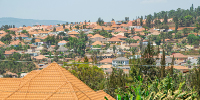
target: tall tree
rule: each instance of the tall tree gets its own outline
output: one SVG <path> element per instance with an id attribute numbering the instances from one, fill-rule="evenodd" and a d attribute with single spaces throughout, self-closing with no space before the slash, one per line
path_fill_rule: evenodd
<path id="1" fill-rule="evenodd" d="M 97 21 L 97 24 L 101 26 L 104 25 L 104 22 L 102 18 L 101 20 L 100 16 Z"/>
<path id="2" fill-rule="evenodd" d="M 173 77 L 173 71 L 174 61 L 175 59 L 173 54 L 173 56 L 171 64 L 170 73 L 171 77 Z"/>
<path id="3" fill-rule="evenodd" d="M 177 16 L 176 15 L 173 19 L 175 23 L 175 33 L 177 33 L 178 25 L 179 25 Z"/>
<path id="4" fill-rule="evenodd" d="M 143 18 L 141 16 L 140 21 L 140 26 L 143 26 Z"/>
<path id="5" fill-rule="evenodd" d="M 56 32 L 56 28 L 54 26 L 53 31 L 54 32 Z"/>
<path id="6" fill-rule="evenodd" d="M 165 52 L 163 47 L 163 52 L 161 60 L 161 78 L 164 78 L 165 76 Z"/>
<path id="7" fill-rule="evenodd" d="M 167 13 L 166 15 L 165 13 L 164 20 L 164 24 L 166 25 L 168 21 Z"/>
<path id="8" fill-rule="evenodd" d="M 117 46 L 113 45 L 113 51 L 115 54 L 116 47 Z"/>
<path id="9" fill-rule="evenodd" d="M 63 28 L 64 30 L 65 28 L 65 24 L 62 24 Z"/>

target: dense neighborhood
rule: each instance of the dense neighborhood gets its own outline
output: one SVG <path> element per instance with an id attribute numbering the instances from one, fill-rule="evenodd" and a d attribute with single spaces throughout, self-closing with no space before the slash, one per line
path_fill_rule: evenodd
<path id="1" fill-rule="evenodd" d="M 105 22 L 99 17 L 96 22 L 85 21 L 81 22 L 66 22 L 66 24 L 48 25 L 39 25 L 16 27 L 13 25 L 5 25 L 0 28 L 0 77 L 2 80 L 0 84 L 8 84 L 4 87 L 0 87 L 0 89 L 5 89 L 12 85 L 16 87 L 9 91 L 16 91 L 12 93 L 1 92 L 5 95 L 3 96 L 0 95 L 0 99 L 7 98 L 7 99 L 12 98 L 24 99 L 21 97 L 17 97 L 17 92 L 25 90 L 28 84 L 37 84 L 36 81 L 41 82 L 40 84 L 46 88 L 31 88 L 44 92 L 49 90 L 44 86 L 55 86 L 50 92 L 55 92 L 54 94 L 32 94 L 32 95 L 42 99 L 44 97 L 38 95 L 47 96 L 49 100 L 58 96 L 61 98 L 67 96 L 69 100 L 71 96 L 80 99 L 86 99 L 99 100 L 106 99 L 111 100 L 115 98 L 124 98 L 123 100 L 129 100 L 125 98 L 130 98 L 130 93 L 127 97 L 126 92 L 134 90 L 134 99 L 139 98 L 138 95 L 142 95 L 142 99 L 136 99 L 139 100 L 153 100 L 151 98 L 155 97 L 160 93 L 165 96 L 167 100 L 171 100 L 165 92 L 166 87 L 160 88 L 157 86 L 160 90 L 156 90 L 155 94 L 148 94 L 147 91 L 153 91 L 150 87 L 145 90 L 143 84 L 143 79 L 147 81 L 151 80 L 150 83 L 156 85 L 155 80 L 162 79 L 157 84 L 165 84 L 168 80 L 173 81 L 177 85 L 168 89 L 169 91 L 177 89 L 180 93 L 187 91 L 188 87 L 184 85 L 178 85 L 186 83 L 192 87 L 189 88 L 197 88 L 190 91 L 196 91 L 196 93 L 186 94 L 184 98 L 194 98 L 191 100 L 197 100 L 200 93 L 200 76 L 199 66 L 200 64 L 200 6 L 193 11 L 193 7 L 189 10 L 185 10 L 179 13 L 179 9 L 167 12 L 155 13 L 153 17 L 152 15 L 138 17 L 138 18 L 130 21 L 128 16 L 123 20 L 115 21 L 113 18 L 110 22 Z M 71 91 L 92 91 L 92 94 L 86 93 L 76 94 L 57 95 L 56 92 L 63 92 L 67 87 Z M 56 78 L 60 78 L 59 83 L 54 83 Z M 15 83 L 10 83 L 8 78 L 15 78 L 11 80 Z M 131 87 L 131 83 L 137 84 L 137 86 Z M 139 93 L 139 88 L 145 93 Z M 177 98 L 182 99 L 182 96 L 173 98 Z M 45 83 L 47 81 L 51 82 L 49 84 Z M 182 92 L 180 88 L 185 88 Z M 171 80 L 170 76 L 175 78 Z M 62 83 L 63 81 L 67 81 L 67 83 Z M 115 88 L 113 90 L 109 88 Z M 133 89 L 138 89 L 137 91 Z"/>

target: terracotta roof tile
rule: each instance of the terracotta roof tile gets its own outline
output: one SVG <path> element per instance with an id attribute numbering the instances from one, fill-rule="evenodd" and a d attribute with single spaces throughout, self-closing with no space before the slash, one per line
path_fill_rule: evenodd
<path id="1" fill-rule="evenodd" d="M 23 45 L 25 45 L 25 43 L 19 40 L 17 40 L 12 42 L 11 41 L 10 45 L 18 45 L 20 43 Z"/>
<path id="2" fill-rule="evenodd" d="M 48 58 L 43 55 L 38 55 L 40 56 L 33 57 L 38 60 L 40 60 Z"/>
<path id="3" fill-rule="evenodd" d="M 71 32 L 69 32 L 68 35 L 78 35 L 80 33 L 73 31 Z"/>
<path id="4" fill-rule="evenodd" d="M 123 28 L 117 28 L 119 29 L 115 30 L 115 32 L 126 32 L 128 31 Z"/>
<path id="5" fill-rule="evenodd" d="M 125 39 L 128 38 L 121 35 L 117 35 L 116 38 L 123 39 Z"/>
<path id="6" fill-rule="evenodd" d="M 40 42 L 42 40 L 38 39 L 35 39 L 35 42 Z"/>
<path id="7" fill-rule="evenodd" d="M 96 41 L 90 45 L 98 45 L 96 44 L 102 45 L 106 45 L 104 44 L 99 41 Z"/>
<path id="8" fill-rule="evenodd" d="M 116 42 L 121 41 L 123 40 L 118 39 L 120 38 L 114 37 L 110 39 L 107 41 L 113 42 L 111 41 L 115 42 L 118 41 Z"/>
<path id="9" fill-rule="evenodd" d="M 79 38 L 74 35 L 70 35 L 68 36 L 75 38 Z"/>
<path id="10" fill-rule="evenodd" d="M 132 39 L 137 40 L 141 40 L 141 37 L 137 36 L 133 36 L 135 37 L 132 37 Z"/>
<path id="11" fill-rule="evenodd" d="M 104 59 L 98 62 L 103 63 L 112 63 L 113 58 L 112 60 L 112 58 L 108 58 Z"/>
<path id="12" fill-rule="evenodd" d="M 105 37 L 98 34 L 96 34 L 90 38 L 94 38 L 99 37 L 101 38 L 105 38 Z"/>
<path id="13" fill-rule="evenodd" d="M 105 96 L 110 100 L 115 100 L 114 98 L 102 91 L 95 92 L 95 91 L 90 88 L 80 80 L 73 75 L 68 71 L 60 66 L 56 63 L 52 63 L 47 67 L 39 71 L 33 71 L 24 77 L 20 79 L 7 79 L 1 78 L 0 81 L 0 87 L 5 89 L 7 91 L 0 91 L 0 99 L 10 99 L 14 98 L 17 100 L 28 99 L 26 100 L 35 99 L 41 100 L 44 99 L 52 99 L 59 100 L 63 99 L 70 100 L 74 99 L 79 100 L 84 100 L 88 99 L 93 100 L 103 100 Z M 77 91 L 79 92 L 74 92 Z"/>
<path id="14" fill-rule="evenodd" d="M 175 56 L 173 57 L 175 58 L 188 58 L 188 57 L 180 53 L 175 53 L 170 56 L 171 57 Z"/>
<path id="15" fill-rule="evenodd" d="M 4 45 L 6 44 L 1 41 L 0 42 L 0 45 Z"/>
<path id="16" fill-rule="evenodd" d="M 113 66 L 111 65 L 101 65 L 100 68 L 111 68 Z"/>
<path id="17" fill-rule="evenodd" d="M 57 42 L 59 43 L 67 43 L 67 41 L 63 40 L 61 41 Z"/>
<path id="18" fill-rule="evenodd" d="M 89 37 L 90 37 L 94 36 L 91 34 L 86 35 Z"/>
<path id="19" fill-rule="evenodd" d="M 12 53 L 17 52 L 17 51 L 13 49 L 9 51 L 5 51 L 4 55 L 5 54 L 14 54 Z"/>

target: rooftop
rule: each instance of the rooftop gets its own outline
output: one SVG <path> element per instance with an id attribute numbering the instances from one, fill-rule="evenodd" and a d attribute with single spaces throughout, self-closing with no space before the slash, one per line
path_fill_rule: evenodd
<path id="1" fill-rule="evenodd" d="M 118 61 L 125 60 L 130 60 L 124 57 L 119 57 L 115 59 L 114 60 L 114 61 Z"/>
<path id="2" fill-rule="evenodd" d="M 35 99 L 40 100 L 47 99 L 64 100 L 62 99 L 69 100 L 97 100 L 103 100 L 105 96 L 110 100 L 115 100 L 112 97 L 103 91 L 100 91 L 96 92 L 90 88 L 80 80 L 77 78 L 67 70 L 63 68 L 59 65 L 56 63 L 51 63 L 49 66 L 41 70 L 33 71 L 26 75 L 25 77 L 21 78 L 1 78 L 0 81 L 0 88 L 3 89 L 0 93 L 0 99 L 13 99 L 20 100 L 24 99 L 31 100 Z"/>

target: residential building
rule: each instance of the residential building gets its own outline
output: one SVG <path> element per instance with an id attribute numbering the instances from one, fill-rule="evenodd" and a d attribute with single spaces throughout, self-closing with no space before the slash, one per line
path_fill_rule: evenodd
<path id="1" fill-rule="evenodd" d="M 117 58 L 112 60 L 112 65 L 116 67 L 118 66 L 129 65 L 129 59 L 128 59 L 124 57 L 119 57 Z"/>

